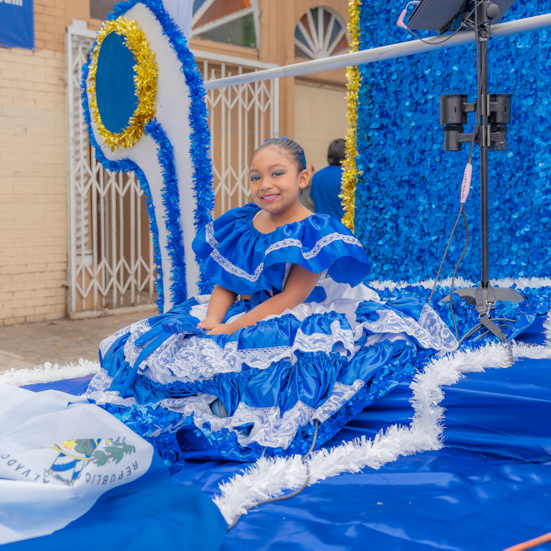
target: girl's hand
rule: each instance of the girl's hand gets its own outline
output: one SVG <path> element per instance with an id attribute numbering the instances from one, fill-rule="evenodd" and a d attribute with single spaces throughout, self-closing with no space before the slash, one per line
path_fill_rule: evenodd
<path id="1" fill-rule="evenodd" d="M 228 335 L 233 333 L 234 331 L 231 327 L 231 325 L 220 323 L 216 325 L 208 332 L 208 335 L 213 335 L 226 334 Z"/>
<path id="2" fill-rule="evenodd" d="M 221 320 L 213 316 L 208 316 L 198 324 L 197 327 L 200 328 L 204 329 L 208 331 L 219 325 Z"/>

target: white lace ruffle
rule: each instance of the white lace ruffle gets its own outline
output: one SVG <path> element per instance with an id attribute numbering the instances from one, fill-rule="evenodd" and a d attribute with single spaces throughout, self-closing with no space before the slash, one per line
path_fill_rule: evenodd
<path id="1" fill-rule="evenodd" d="M 313 415 L 313 419 L 318 419 L 321 424 L 328 419 L 335 413 L 340 410 L 342 406 L 356 394 L 366 383 L 360 379 L 356 379 L 352 385 L 345 385 L 336 381 L 332 393 L 326 401 L 316 409 Z"/>
<path id="2" fill-rule="evenodd" d="M 188 413 L 193 409 L 194 421 L 197 428 L 202 429 L 205 423 L 209 423 L 211 432 L 217 432 L 225 428 L 236 433 L 238 441 L 243 447 L 255 442 L 262 446 L 287 448 L 298 431 L 299 427 L 307 425 L 312 419 L 314 409 L 299 401 L 292 408 L 281 415 L 279 407 L 269 407 L 265 408 L 251 407 L 243 403 L 239 404 L 237 409 L 232 417 L 220 418 L 212 413 L 207 395 L 203 395 L 200 400 L 196 400 L 191 404 L 181 404 L 177 411 Z M 242 434 L 238 428 L 244 425 L 254 425 L 247 435 Z"/>
<path id="3" fill-rule="evenodd" d="M 253 442 L 263 446 L 288 448 L 298 429 L 317 419 L 322 423 L 335 413 L 365 385 L 364 381 L 357 380 L 351 385 L 335 384 L 331 395 L 322 405 L 314 409 L 299 401 L 292 408 L 281 415 L 279 407 L 257 408 L 241 403 L 232 417 L 220 418 L 213 414 L 210 406 L 217 397 L 205 394 L 179 399 L 165 399 L 157 403 L 159 406 L 182 414 L 181 424 L 186 417 L 193 416 L 195 426 L 200 429 L 208 422 L 213 433 L 223 429 L 236 430 L 240 444 L 246 446 Z M 117 405 L 131 406 L 137 403 L 134 398 L 121 398 L 118 393 L 107 390 L 113 380 L 103 371 L 92 379 L 85 396 L 99 405 L 109 403 Z M 238 427 L 249 423 L 255 425 L 248 435 L 239 434 Z M 166 430 L 177 430 L 176 425 Z"/>
<path id="4" fill-rule="evenodd" d="M 265 253 L 265 257 L 274 252 L 284 248 L 295 247 L 300 249 L 302 256 L 305 260 L 310 260 L 318 255 L 323 248 L 336 241 L 342 241 L 348 244 L 362 247 L 359 241 L 353 236 L 333 232 L 333 233 L 326 235 L 315 243 L 311 250 L 304 252 L 303 248 L 303 244 L 300 240 L 293 238 L 289 238 L 278 241 L 269 246 Z M 212 225 L 210 223 L 206 228 L 206 240 L 213 249 L 210 255 L 212 259 L 227 272 L 231 274 L 242 278 L 253 283 L 257 281 L 264 269 L 264 262 L 261 262 L 256 268 L 254 273 L 250 273 L 237 266 L 219 252 L 216 247 L 220 244 L 215 240 Z"/>
<path id="5" fill-rule="evenodd" d="M 159 401 L 157 405 L 182 414 L 181 420 L 177 424 L 165 429 L 172 431 L 177 429 L 187 417 L 193 416 L 195 426 L 200 429 L 209 422 L 211 432 L 217 432 L 225 428 L 231 431 L 235 430 L 240 444 L 246 446 L 256 441 L 261 446 L 288 448 L 298 429 L 317 419 L 322 423 L 335 413 L 365 385 L 364 381 L 357 380 L 351 385 L 335 384 L 331 396 L 316 410 L 300 401 L 282 415 L 279 407 L 251 407 L 243 403 L 239 404 L 237 409 L 232 417 L 220 418 L 213 414 L 210 406 L 216 399 L 214 395 L 204 394 L 178 399 L 166 399 Z M 108 390 L 112 380 L 104 371 L 93 378 L 85 395 L 99 405 L 109 403 L 117 405 L 130 406 L 137 404 L 134 398 L 123 399 L 117 393 Z M 248 424 L 254 425 L 247 436 L 239 433 L 239 427 Z M 148 436 L 159 436 L 161 430 Z"/>
<path id="6" fill-rule="evenodd" d="M 214 234 L 214 226 L 213 228 L 214 223 L 212 222 L 205 227 L 205 237 L 208 244 L 214 249 L 219 246 L 219 242 L 215 239 Z"/>
<path id="7" fill-rule="evenodd" d="M 280 249 L 290 247 L 295 247 L 299 248 L 304 259 L 310 260 L 319 254 L 323 248 L 336 241 L 342 241 L 346 243 L 360 247 L 362 246 L 355 236 L 341 234 L 337 232 L 333 232 L 333 233 L 326 235 L 315 243 L 308 253 L 303 251 L 303 244 L 299 239 L 289 238 L 285 239 L 272 244 L 266 251 L 265 256 Z"/>
<path id="8" fill-rule="evenodd" d="M 446 352 L 454 350 L 457 344 L 453 335 L 431 307 L 427 305 L 423 308 L 419 322 L 412 319 L 402 317 L 390 310 L 380 310 L 378 321 L 359 324 L 354 320 L 359 297 L 377 295 L 368 289 L 354 291 L 356 300 L 352 298 L 333 300 L 335 288 L 343 285 L 329 281 L 323 285 L 329 297 L 322 303 L 301 304 L 292 310 L 288 310 L 281 315 L 290 313 L 303 320 L 312 315 L 333 311 L 343 313 L 351 323 L 352 329 L 344 327 L 337 319 L 330 324 L 331 334 L 317 333 L 308 336 L 299 330 L 292 345 L 257 348 L 237 349 L 237 342 L 230 342 L 221 348 L 214 340 L 182 335 L 172 335 L 150 355 L 140 368 L 140 373 L 161 384 L 167 384 L 176 380 L 190 382 L 212 377 L 217 373 L 235 373 L 241 371 L 243 364 L 259 369 L 265 369 L 274 363 L 285 359 L 294 363 L 296 359 L 296 352 L 336 352 L 351 358 L 356 352 L 356 341 L 362 336 L 364 327 L 376 334 L 368 337 L 368 345 L 384 340 L 404 339 L 410 343 L 412 338 L 417 340 L 422 346 Z M 130 326 L 131 335 L 125 346 L 125 357 L 132 367 L 144 348 L 135 345 L 135 340 L 148 331 L 151 327 L 146 319 Z M 204 309 L 207 305 L 204 300 L 201 305 L 194 307 Z"/>
<path id="9" fill-rule="evenodd" d="M 299 329 L 292 345 L 257 348 L 237 349 L 237 341 L 229 342 L 222 348 L 214 340 L 180 335 L 172 337 L 164 343 L 163 351 L 149 356 L 147 369 L 142 370 L 144 375 L 163 384 L 176 380 L 187 382 L 211 377 L 218 373 L 233 373 L 240 372 L 244 364 L 257 369 L 266 369 L 274 363 L 285 359 L 295 363 L 297 351 L 304 352 L 322 352 L 330 353 L 334 351 L 346 356 L 352 356 L 354 352 L 354 334 L 352 330 L 342 327 L 339 320 L 331 322 L 331 334 L 314 333 L 308 336 Z"/>
<path id="10" fill-rule="evenodd" d="M 439 348 L 435 348 L 442 354 L 448 353 L 454 351 L 458 348 L 458 342 L 454 335 L 442 319 L 430 305 L 425 304 L 420 314 L 419 325 L 424 328 L 429 335 L 436 336 L 439 343 Z"/>
<path id="11" fill-rule="evenodd" d="M 118 392 L 108 390 L 113 380 L 104 370 L 103 370 L 96 374 L 90 382 L 88 387 L 85 393 L 85 397 L 93 401 L 98 405 L 103 405 L 107 403 L 116 405 L 129 406 L 133 405 L 137 403 L 134 397 L 126 398 L 122 398 Z"/>
<path id="12" fill-rule="evenodd" d="M 99 346 L 99 350 L 102 357 L 104 357 L 107 352 L 111 347 L 114 342 L 119 338 L 129 332 L 132 326 L 133 325 L 129 325 L 119 330 L 112 335 L 108 337 L 101 342 Z"/>
<path id="13" fill-rule="evenodd" d="M 164 349 L 161 354 L 152 357 L 149 363 L 149 373 L 154 377 L 161 373 L 167 375 L 163 378 L 168 381 L 179 380 L 185 382 L 190 382 L 211 377 L 218 373 L 240 372 L 241 368 L 241 363 L 236 353 L 237 343 L 232 341 L 224 347 L 220 347 L 214 340 L 199 338 L 194 336 L 190 337 L 185 335 L 175 335 L 174 339 Z"/>
<path id="14" fill-rule="evenodd" d="M 306 335 L 300 328 L 297 332 L 293 347 L 293 352 L 297 350 L 304 352 L 324 352 L 329 354 L 334 351 L 346 356 L 353 356 L 355 347 L 353 331 L 348 328 L 343 328 L 338 320 L 334 320 L 330 325 L 331 334 L 314 333 L 311 335 Z"/>
<path id="15" fill-rule="evenodd" d="M 395 334 L 404 333 L 415 339 L 423 348 L 432 348 L 441 352 L 446 353 L 454 351 L 457 347 L 458 343 L 454 336 L 449 329 L 434 310 L 428 305 L 424 305 L 418 322 L 410 318 L 405 318 L 390 310 L 381 310 L 377 312 L 379 317 L 377 321 L 359 323 L 355 330 L 355 340 L 359 340 L 362 334 L 364 328 L 374 333 L 380 334 L 389 333 Z"/>
<path id="16" fill-rule="evenodd" d="M 195 426 L 200 429 L 209 422 L 211 432 L 217 432 L 225 428 L 231 431 L 235 430 L 239 442 L 243 447 L 255 442 L 262 446 L 287 448 L 299 429 L 316 419 L 323 423 L 335 413 L 366 384 L 363 380 L 357 380 L 351 385 L 345 385 L 341 383 L 335 383 L 332 394 L 322 405 L 315 409 L 299 401 L 282 415 L 279 407 L 251 407 L 241 402 L 232 417 L 220 418 L 213 414 L 210 405 L 217 397 L 206 394 L 175 400 L 163 400 L 159 405 L 180 413 L 187 417 L 193 415 Z M 254 425 L 247 436 L 239 433 L 239 427 L 249 424 Z"/>
<path id="17" fill-rule="evenodd" d="M 225 257 L 221 255 L 217 249 L 213 249 L 212 253 L 210 255 L 225 271 L 231 274 L 242 278 L 252 282 L 256 282 L 259 278 L 264 268 L 264 263 L 260 263 L 253 274 L 251 274 L 240 268 L 234 264 L 229 260 Z"/>

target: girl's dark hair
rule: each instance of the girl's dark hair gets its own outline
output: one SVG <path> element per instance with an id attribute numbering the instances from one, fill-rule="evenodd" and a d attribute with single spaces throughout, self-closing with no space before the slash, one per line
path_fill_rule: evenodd
<path id="1" fill-rule="evenodd" d="M 281 137 L 279 138 L 273 138 L 267 139 L 254 151 L 256 152 L 266 147 L 271 146 L 279 147 L 287 152 L 297 167 L 299 172 L 301 172 L 306 169 L 306 162 L 304 150 L 299 144 L 285 137 Z"/>
<path id="2" fill-rule="evenodd" d="M 338 165 L 340 166 L 345 159 L 345 140 L 341 138 L 335 140 L 330 143 L 328 150 L 327 160 L 330 165 Z"/>

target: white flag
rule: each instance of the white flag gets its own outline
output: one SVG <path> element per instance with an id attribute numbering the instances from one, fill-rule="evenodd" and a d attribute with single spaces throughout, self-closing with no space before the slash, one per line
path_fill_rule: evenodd
<path id="1" fill-rule="evenodd" d="M 36 393 L 16 387 L 0 384 L 0 544 L 46 535 L 64 527 L 84 514 L 92 507 L 100 495 L 111 489 L 135 480 L 147 472 L 152 462 L 153 452 L 152 446 L 111 415 L 83 398 L 52 390 Z"/>

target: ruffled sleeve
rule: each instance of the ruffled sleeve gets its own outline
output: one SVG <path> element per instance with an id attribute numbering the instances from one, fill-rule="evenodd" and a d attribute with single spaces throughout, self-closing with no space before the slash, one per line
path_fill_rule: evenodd
<path id="1" fill-rule="evenodd" d="M 369 273 L 370 263 L 362 246 L 347 228 L 334 218 L 323 215 L 313 215 L 301 221 L 285 225 L 268 234 L 260 233 L 253 225 L 253 218 L 260 209 L 253 202 L 240 208 L 234 209 L 219 217 L 199 232 L 193 243 L 193 247 L 198 259 L 202 263 L 201 270 L 212 282 L 240 294 L 251 294 L 260 290 L 281 291 L 285 278 L 285 267 L 287 263 L 297 264 L 314 273 L 328 272 L 329 276 L 337 282 L 355 285 L 364 280 Z"/>

